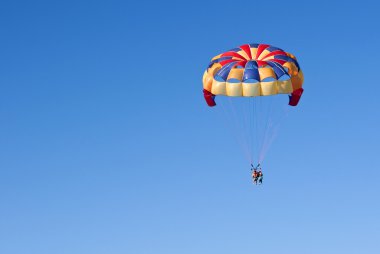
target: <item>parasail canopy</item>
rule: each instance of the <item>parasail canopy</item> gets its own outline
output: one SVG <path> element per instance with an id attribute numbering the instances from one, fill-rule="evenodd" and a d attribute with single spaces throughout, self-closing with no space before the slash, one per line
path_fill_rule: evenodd
<path id="1" fill-rule="evenodd" d="M 289 105 L 296 106 L 300 99 L 303 92 L 302 84 L 304 79 L 302 71 L 295 56 L 279 48 L 266 44 L 257 44 L 246 44 L 218 55 L 212 58 L 203 76 L 203 89 L 205 100 L 209 106 L 215 106 L 215 96 L 219 95 L 243 97 L 249 97 L 266 96 L 280 94 L 289 94 Z"/>

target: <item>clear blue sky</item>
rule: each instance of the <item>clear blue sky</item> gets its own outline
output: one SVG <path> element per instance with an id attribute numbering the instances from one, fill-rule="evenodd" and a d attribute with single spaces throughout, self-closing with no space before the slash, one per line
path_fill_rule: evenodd
<path id="1" fill-rule="evenodd" d="M 379 160 L 380 142 L 379 61 L 380 57 L 379 4 L 374 1 L 186 1 L 1 1 L 0 9 L 0 253 L 9 254 L 160 254 L 229 253 L 296 254 L 378 253 L 380 246 L 380 164 Z M 201 78 L 210 58 L 223 51 L 248 42 L 269 43 L 288 50 L 297 56 L 305 75 L 305 92 L 299 107 L 282 127 L 281 134 L 267 156 L 265 183 L 261 188 L 252 187 L 248 166 L 236 142 L 203 100 Z"/>

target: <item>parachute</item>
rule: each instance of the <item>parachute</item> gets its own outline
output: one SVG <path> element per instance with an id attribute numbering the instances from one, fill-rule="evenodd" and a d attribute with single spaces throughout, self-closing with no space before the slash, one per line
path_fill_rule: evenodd
<path id="1" fill-rule="evenodd" d="M 233 132 L 237 135 L 250 163 L 262 163 L 266 153 L 274 139 L 277 133 L 279 125 L 286 116 L 289 109 L 284 109 L 283 105 L 297 106 L 304 91 L 302 87 L 304 76 L 295 56 L 279 48 L 266 44 L 246 44 L 213 57 L 203 75 L 203 91 L 206 102 L 210 107 L 216 106 L 216 97 L 218 97 L 224 110 L 226 122 L 230 124 L 236 123 Z M 283 102 L 284 94 L 289 94 L 289 102 Z M 228 99 L 221 99 L 221 94 Z"/>

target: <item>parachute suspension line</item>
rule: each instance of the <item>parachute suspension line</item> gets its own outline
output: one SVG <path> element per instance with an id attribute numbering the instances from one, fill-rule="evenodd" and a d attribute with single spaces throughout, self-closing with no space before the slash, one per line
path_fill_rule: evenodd
<path id="1" fill-rule="evenodd" d="M 228 97 L 228 100 L 233 113 L 236 127 L 237 127 L 236 130 L 239 136 L 240 140 L 240 145 L 242 148 L 242 149 L 246 155 L 247 160 L 250 162 L 252 161 L 249 145 L 246 138 L 247 136 L 246 132 L 247 132 L 246 128 L 247 124 L 245 124 L 240 121 L 239 122 L 239 117 L 237 111 L 235 107 L 235 105 L 230 97 Z M 239 105 L 241 105 L 244 110 L 244 101 Z M 244 111 L 242 110 L 240 110 L 238 111 L 243 113 L 244 116 Z"/>
<path id="2" fill-rule="evenodd" d="M 244 98 L 242 98 L 236 103 L 240 102 L 241 103 L 236 106 L 240 106 L 240 107 L 236 109 L 234 107 L 234 113 L 235 113 L 237 118 L 239 117 L 237 112 L 240 112 L 242 121 L 240 121 L 241 132 L 242 136 L 242 140 L 244 141 L 246 151 L 248 154 L 251 162 L 250 154 L 249 139 L 249 131 L 247 130 L 248 122 L 249 121 L 248 118 L 247 110 L 245 103 Z M 229 99 L 231 105 L 234 106 L 233 102 Z"/>
<path id="3" fill-rule="evenodd" d="M 252 111 L 253 111 L 251 106 L 252 102 L 251 103 L 251 98 L 244 98 L 244 102 L 243 106 L 245 113 L 244 112 L 246 121 L 245 125 L 246 133 L 245 137 L 246 137 L 248 149 L 250 156 L 250 164 L 253 164 L 253 145 L 252 138 L 253 140 L 252 127 Z"/>
<path id="4" fill-rule="evenodd" d="M 257 134 L 256 141 L 256 151 L 257 149 L 256 156 L 257 164 L 259 163 L 259 159 L 258 155 L 260 150 L 260 134 L 262 130 L 261 129 L 262 124 L 261 123 L 263 119 L 262 118 L 262 109 L 261 104 L 262 97 L 257 97 L 258 101 L 257 100 L 256 115 L 257 116 L 256 123 L 256 130 Z"/>
<path id="5" fill-rule="evenodd" d="M 241 148 L 246 159 L 249 161 L 251 160 L 245 144 L 244 143 L 243 137 L 244 137 L 241 130 L 241 124 L 239 124 L 239 119 L 234 109 L 233 103 L 229 100 L 229 105 L 225 105 L 225 103 L 219 103 L 221 110 L 222 108 L 223 115 L 222 117 L 227 127 L 233 135 L 238 144 Z"/>
<path id="6" fill-rule="evenodd" d="M 264 136 L 264 140 L 260 152 L 259 157 L 261 162 L 263 161 L 269 149 L 278 135 L 280 126 L 287 117 L 289 112 L 289 106 L 287 105 L 283 105 L 281 102 L 281 106 L 276 105 L 276 109 L 279 106 L 280 110 L 274 110 L 274 104 L 272 101 L 270 111 L 268 115 L 268 120 L 266 130 L 266 132 Z M 277 104 L 281 101 L 280 100 L 276 98 L 277 100 Z M 277 114 L 276 116 L 274 113 L 275 111 Z"/>
<path id="7" fill-rule="evenodd" d="M 265 122 L 262 139 L 261 139 L 259 152 L 258 157 L 258 163 L 262 164 L 264 157 L 262 156 L 263 154 L 263 150 L 266 145 L 268 136 L 270 134 L 271 128 L 271 117 L 273 109 L 273 104 L 274 98 L 267 98 L 270 100 L 267 100 L 269 104 L 266 108 L 265 111 L 265 116 L 263 120 Z"/>
<path id="8" fill-rule="evenodd" d="M 273 101 L 276 99 L 272 96 L 269 96 L 272 98 L 265 98 L 266 100 L 263 102 L 261 102 L 264 99 L 260 97 L 260 110 L 259 111 L 263 114 L 260 114 L 260 122 L 258 125 L 262 127 L 260 128 L 262 129 L 258 130 L 260 138 L 257 143 L 258 143 L 258 147 L 257 158 L 258 163 L 262 164 L 264 157 L 265 153 L 263 153 L 263 149 L 266 149 L 268 142 L 268 135 L 269 137 L 271 133 L 272 119 L 272 112 L 274 108 Z"/>
<path id="9" fill-rule="evenodd" d="M 270 105 L 266 110 L 266 115 L 265 123 L 264 132 L 260 146 L 260 150 L 258 156 L 259 163 L 262 163 L 264 158 L 262 157 L 263 151 L 264 148 L 267 141 L 268 132 L 270 132 L 270 117 L 272 104 L 272 100 L 271 99 Z"/>
<path id="10" fill-rule="evenodd" d="M 239 98 L 221 97 L 221 103 L 219 103 L 219 107 L 218 113 L 221 114 L 227 129 L 229 128 L 241 149 L 246 160 L 255 166 L 262 163 L 268 151 L 278 134 L 280 125 L 283 121 L 287 114 L 284 115 L 284 106 L 287 110 L 289 107 L 282 104 L 278 98 L 283 99 L 286 97 L 258 96 L 259 97 L 243 98 Z"/>
<path id="11" fill-rule="evenodd" d="M 254 111 L 254 107 L 253 109 L 254 104 L 253 104 L 254 102 L 252 98 L 248 98 L 249 108 L 249 138 L 251 151 L 251 155 L 252 159 L 251 164 L 255 163 L 254 162 L 254 151 L 255 153 L 254 146 Z"/>
<path id="12" fill-rule="evenodd" d="M 256 154 L 257 152 L 257 144 L 256 146 L 257 140 L 257 113 L 256 115 L 257 99 L 254 97 L 252 97 L 251 100 L 251 108 L 252 112 L 251 116 L 252 134 L 252 148 L 253 164 L 256 164 L 257 162 Z"/>
<path id="13" fill-rule="evenodd" d="M 252 146 L 253 152 L 252 157 L 253 155 L 254 164 L 258 163 L 257 162 L 257 156 L 256 158 L 257 150 L 257 141 L 258 137 L 257 122 L 257 96 L 256 98 L 252 97 L 251 100 L 252 108 L 252 113 L 251 117 L 252 117 L 251 121 L 252 127 L 252 136 L 253 134 L 252 142 Z"/>
<path id="14" fill-rule="evenodd" d="M 260 160 L 259 156 L 262 145 L 265 127 L 265 117 L 267 116 L 267 112 L 265 111 L 267 108 L 266 101 L 263 102 L 263 98 L 264 97 L 260 96 L 255 98 L 257 98 L 257 99 L 256 116 L 256 134 L 257 132 L 256 145 L 257 150 L 256 156 L 257 164 L 259 164 Z"/>

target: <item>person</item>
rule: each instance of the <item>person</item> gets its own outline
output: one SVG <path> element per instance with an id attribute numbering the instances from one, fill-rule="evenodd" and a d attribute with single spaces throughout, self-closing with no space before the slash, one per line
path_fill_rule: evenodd
<path id="1" fill-rule="evenodd" d="M 258 172 L 258 181 L 259 185 L 261 185 L 263 180 L 263 174 L 261 170 Z"/>
<path id="2" fill-rule="evenodd" d="M 251 163 L 252 168 L 251 169 L 252 173 L 253 183 L 257 185 L 258 177 L 257 167 L 255 168 Z"/>
<path id="3" fill-rule="evenodd" d="M 259 171 L 263 170 L 261 168 L 260 162 L 256 167 L 257 170 Z"/>

